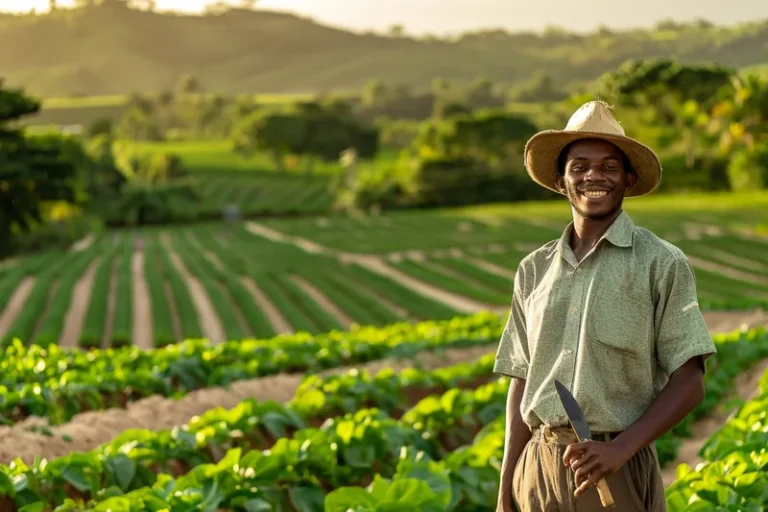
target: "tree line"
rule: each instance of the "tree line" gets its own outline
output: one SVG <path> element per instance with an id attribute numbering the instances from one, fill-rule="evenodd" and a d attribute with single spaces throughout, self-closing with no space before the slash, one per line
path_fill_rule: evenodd
<path id="1" fill-rule="evenodd" d="M 721 66 L 690 66 L 671 60 L 629 61 L 585 89 L 562 100 L 542 105 L 538 116 L 496 99 L 485 87 L 475 87 L 458 96 L 444 95 L 432 103 L 431 115 L 424 120 L 390 119 L 375 111 L 404 92 L 372 85 L 358 101 L 332 97 L 264 105 L 204 95 L 194 79 L 185 79 L 171 99 L 156 98 L 134 106 L 116 124 L 108 120 L 96 121 L 80 136 L 57 134 L 29 135 L 17 123 L 40 110 L 40 102 L 17 89 L 0 86 L 0 197 L 3 214 L 0 218 L 0 258 L 18 249 L 25 235 L 41 224 L 50 205 L 63 202 L 95 213 L 108 222 L 133 225 L 176 221 L 194 214 L 198 193 L 177 155 L 163 153 L 143 156 L 118 150 L 114 141 L 125 136 L 158 140 L 209 135 L 229 140 L 232 149 L 247 158 L 254 153 L 270 153 L 278 171 L 295 172 L 284 165 L 286 159 L 301 156 L 307 165 L 299 172 L 312 172 L 315 161 L 339 162 L 339 170 L 330 182 L 340 210 L 409 208 L 554 198 L 554 194 L 533 184 L 524 169 L 522 155 L 525 142 L 539 129 L 563 126 L 577 105 L 599 96 L 621 109 L 619 116 L 628 132 L 658 150 L 664 169 L 661 191 L 714 190 L 751 190 L 768 188 L 768 78 L 742 74 Z M 384 148 L 395 158 L 379 158 Z"/>

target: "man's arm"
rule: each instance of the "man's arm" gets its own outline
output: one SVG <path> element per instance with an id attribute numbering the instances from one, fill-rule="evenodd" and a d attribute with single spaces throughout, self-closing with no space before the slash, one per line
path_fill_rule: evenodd
<path id="1" fill-rule="evenodd" d="M 510 383 L 507 398 L 504 455 L 502 461 L 497 509 L 498 512 L 513 512 L 512 483 L 514 471 L 521 453 L 531 436 L 531 432 L 523 420 L 521 409 L 530 357 L 528 349 L 523 297 L 525 275 L 522 263 L 518 267 L 514 281 L 514 288 L 509 317 L 500 341 L 494 365 L 494 373 L 510 377 Z"/>
<path id="2" fill-rule="evenodd" d="M 497 512 L 513 512 L 512 482 L 513 475 L 521 454 L 531 437 L 531 431 L 523 421 L 520 407 L 525 387 L 525 380 L 518 378 L 511 378 L 507 399 L 505 438 L 505 448 L 501 466 L 500 485 L 497 507 Z"/>
<path id="3" fill-rule="evenodd" d="M 577 496 L 596 484 L 599 480 L 620 469 L 628 460 L 642 449 L 666 433 L 687 416 L 703 399 L 705 395 L 703 365 L 701 357 L 696 356 L 690 359 L 672 374 L 662 391 L 640 418 L 612 441 L 608 443 L 587 441 L 570 445 L 564 455 L 564 463 L 575 471 L 574 478 Z"/>

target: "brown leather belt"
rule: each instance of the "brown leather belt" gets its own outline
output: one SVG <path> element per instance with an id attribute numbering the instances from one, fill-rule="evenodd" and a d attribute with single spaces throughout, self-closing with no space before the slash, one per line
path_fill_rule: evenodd
<path id="1" fill-rule="evenodd" d="M 556 443 L 566 445 L 578 442 L 577 436 L 569 426 L 562 426 L 554 427 L 547 425 L 542 425 L 532 430 L 532 440 L 542 442 Z M 592 432 L 592 440 L 606 442 L 614 439 L 622 432 Z"/>

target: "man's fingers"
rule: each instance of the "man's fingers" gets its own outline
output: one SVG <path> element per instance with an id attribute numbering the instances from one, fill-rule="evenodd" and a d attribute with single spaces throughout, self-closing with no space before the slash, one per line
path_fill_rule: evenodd
<path id="1" fill-rule="evenodd" d="M 592 473 L 589 477 L 578 486 L 573 495 L 577 497 L 585 492 L 591 487 L 595 486 L 598 481 L 603 478 L 602 471 L 597 471 Z"/>
<path id="2" fill-rule="evenodd" d="M 582 465 L 574 473 L 574 482 L 578 485 L 585 481 L 594 474 L 602 472 L 599 461 L 593 459 Z"/>
<path id="3" fill-rule="evenodd" d="M 563 461 L 566 466 L 569 466 L 572 462 L 572 461 L 581 457 L 587 449 L 589 441 L 574 443 L 567 446 L 563 456 Z"/>
<path id="4" fill-rule="evenodd" d="M 595 459 L 595 453 L 591 451 L 585 451 L 580 457 L 572 461 L 570 465 L 571 469 L 575 471 L 589 463 Z"/>

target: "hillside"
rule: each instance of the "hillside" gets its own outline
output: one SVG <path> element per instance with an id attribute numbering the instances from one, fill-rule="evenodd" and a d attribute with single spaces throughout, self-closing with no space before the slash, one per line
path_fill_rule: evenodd
<path id="1" fill-rule="evenodd" d="M 371 34 L 358 34 L 317 24 L 311 20 L 277 12 L 234 9 L 217 15 L 195 16 L 132 10 L 118 4 L 109 4 L 42 15 L 0 15 L 0 67 L 8 83 L 44 97 L 121 94 L 171 89 L 182 75 L 190 73 L 199 78 L 204 88 L 221 92 L 290 93 L 358 89 L 374 76 L 386 82 L 427 86 L 436 76 L 467 81 L 482 75 L 506 84 L 527 80 L 536 71 L 548 72 L 559 85 L 595 78 L 629 58 L 662 56 L 677 58 L 685 62 L 714 62 L 738 68 L 768 63 L 768 21 L 743 26 L 713 27 L 704 24 L 680 26 L 661 26 L 643 31 L 613 32 L 605 30 L 582 35 L 554 32 L 538 34 L 491 31 L 465 35 L 455 41 L 407 39 Z"/>

